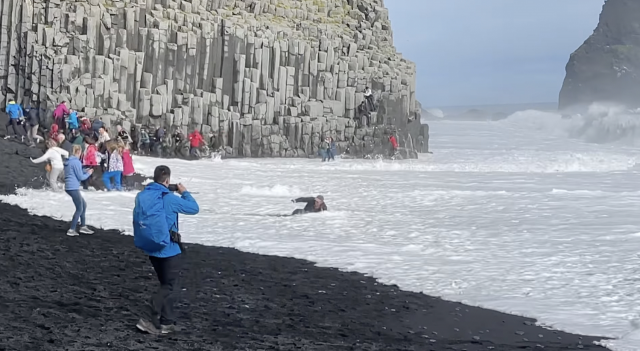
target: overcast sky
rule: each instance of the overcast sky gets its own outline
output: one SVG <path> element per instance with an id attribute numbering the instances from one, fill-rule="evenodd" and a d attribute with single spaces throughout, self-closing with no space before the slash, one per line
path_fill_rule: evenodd
<path id="1" fill-rule="evenodd" d="M 570 54 L 582 44 L 596 27 L 604 0 L 385 0 L 385 6 L 389 9 L 396 48 L 405 56 L 418 64 L 418 98 L 425 107 L 542 102 L 556 102 L 564 77 L 564 69 Z"/>

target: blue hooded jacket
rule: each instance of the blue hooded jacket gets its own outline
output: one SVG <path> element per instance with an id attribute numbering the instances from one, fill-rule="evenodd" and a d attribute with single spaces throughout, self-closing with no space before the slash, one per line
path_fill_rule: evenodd
<path id="1" fill-rule="evenodd" d="M 22 107 L 14 102 L 11 102 L 6 105 L 6 113 L 9 115 L 10 119 L 18 119 L 24 116 L 24 113 Z"/>
<path id="2" fill-rule="evenodd" d="M 163 200 L 164 209 L 166 214 L 166 220 L 169 230 L 179 232 L 178 223 L 178 214 L 194 215 L 199 212 L 199 207 L 195 199 L 191 196 L 189 192 L 185 192 L 179 197 L 171 193 L 167 187 L 158 183 L 152 182 L 147 185 L 143 191 L 159 192 L 164 195 Z M 170 233 L 166 233 L 169 237 L 162 241 L 169 242 L 169 245 L 158 251 L 144 251 L 147 255 L 162 258 L 172 257 L 181 253 L 180 247 L 177 243 L 170 241 Z M 133 210 L 135 214 L 136 209 Z"/>
<path id="3" fill-rule="evenodd" d="M 85 180 L 89 178 L 90 174 L 83 171 L 81 161 L 75 156 L 71 156 L 64 161 L 65 185 L 65 190 L 80 190 L 80 182 Z"/>
<path id="4" fill-rule="evenodd" d="M 72 129 L 77 129 L 79 128 L 79 124 L 78 120 L 77 113 L 78 112 L 74 111 L 70 113 L 68 118 L 67 121 L 69 124 L 69 128 Z"/>

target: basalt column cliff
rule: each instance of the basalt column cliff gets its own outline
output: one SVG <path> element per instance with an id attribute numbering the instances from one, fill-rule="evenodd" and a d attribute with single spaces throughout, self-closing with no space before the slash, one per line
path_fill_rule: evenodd
<path id="1" fill-rule="evenodd" d="M 606 102 L 619 103 L 632 107 L 640 107 L 640 27 L 637 22 L 640 17 L 640 1 L 634 0 L 607 0 L 604 5 L 598 25 L 594 32 L 571 56 L 566 68 L 566 76 L 560 93 L 559 104 L 561 109 L 575 106 L 580 108 L 595 102 Z"/>
<path id="2" fill-rule="evenodd" d="M 334 136 L 339 148 L 359 155 L 380 153 L 388 147 L 386 133 L 396 131 L 406 156 L 414 156 L 423 143 L 424 128 L 420 125 L 420 106 L 415 97 L 415 65 L 395 52 L 387 9 L 381 0 L 101 0 L 75 1 L 49 0 L 6 0 L 1 5 L 0 69 L 1 107 L 10 99 L 52 110 L 57 103 L 64 100 L 89 117 L 100 116 L 108 126 L 116 123 L 164 126 L 189 131 L 195 128 L 216 137 L 216 146 L 231 147 L 234 156 L 259 156 L 302 157 L 316 154 L 321 137 Z M 379 106 L 369 126 L 358 126 L 358 109 L 366 85 L 372 88 Z"/>

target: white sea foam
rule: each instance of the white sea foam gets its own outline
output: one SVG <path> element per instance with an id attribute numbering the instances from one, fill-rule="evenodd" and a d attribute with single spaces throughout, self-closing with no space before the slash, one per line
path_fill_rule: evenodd
<path id="1" fill-rule="evenodd" d="M 499 122 L 431 122 L 433 155 L 407 161 L 343 160 L 323 164 L 316 160 L 279 159 L 204 161 L 193 162 L 135 157 L 136 168 L 148 174 L 161 162 L 173 168 L 173 181 L 180 181 L 197 193 L 201 214 L 180 219 L 185 239 L 206 244 L 234 247 L 245 251 L 310 259 L 321 265 L 363 272 L 400 287 L 499 310 L 538 318 L 541 323 L 574 332 L 623 338 L 605 343 L 617 350 L 640 350 L 640 336 L 632 321 L 640 319 L 637 269 L 640 265 L 640 220 L 637 213 L 640 202 L 636 148 L 596 144 L 571 136 L 571 131 L 582 128 L 577 117 L 573 120 L 554 114 L 526 111 Z M 130 233 L 134 193 L 85 192 L 89 223 L 108 228 L 118 228 Z M 33 213 L 70 220 L 73 204 L 65 193 L 46 194 L 41 190 L 20 189 L 16 195 L 0 196 L 0 200 L 29 209 Z M 287 214 L 303 205 L 291 203 L 288 198 L 324 194 L 330 211 L 324 214 L 286 217 L 272 215 Z"/>

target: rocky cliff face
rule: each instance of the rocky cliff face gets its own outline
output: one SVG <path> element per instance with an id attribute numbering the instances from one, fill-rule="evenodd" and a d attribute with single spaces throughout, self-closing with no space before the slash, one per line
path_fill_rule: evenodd
<path id="1" fill-rule="evenodd" d="M 640 107 L 640 21 L 640 2 L 633 0 L 606 0 L 598 25 L 593 34 L 571 56 L 566 68 L 566 77 L 560 93 L 559 108 L 566 108 L 576 105 L 583 105 L 595 102 L 610 102 L 621 103 L 631 107 Z"/>
<path id="2" fill-rule="evenodd" d="M 369 153 L 386 149 L 386 132 L 397 130 L 401 145 L 413 151 L 421 144 L 420 109 L 415 97 L 415 65 L 395 52 L 387 10 L 381 0 L 91 0 L 85 1 L 41 0 L 2 1 L 0 49 L 0 105 L 9 99 L 50 109 L 63 99 L 90 117 L 99 116 L 108 124 L 119 122 L 182 128 L 185 132 L 196 128 L 216 136 L 217 146 L 230 146 L 236 156 L 276 156 L 289 157 L 315 155 L 321 137 L 333 136 L 342 150 L 348 148 L 359 153 Z M 371 87 L 379 100 L 379 110 L 372 115 L 372 127 L 361 128 L 356 125 L 357 108 L 362 100 L 365 86 Z"/>

